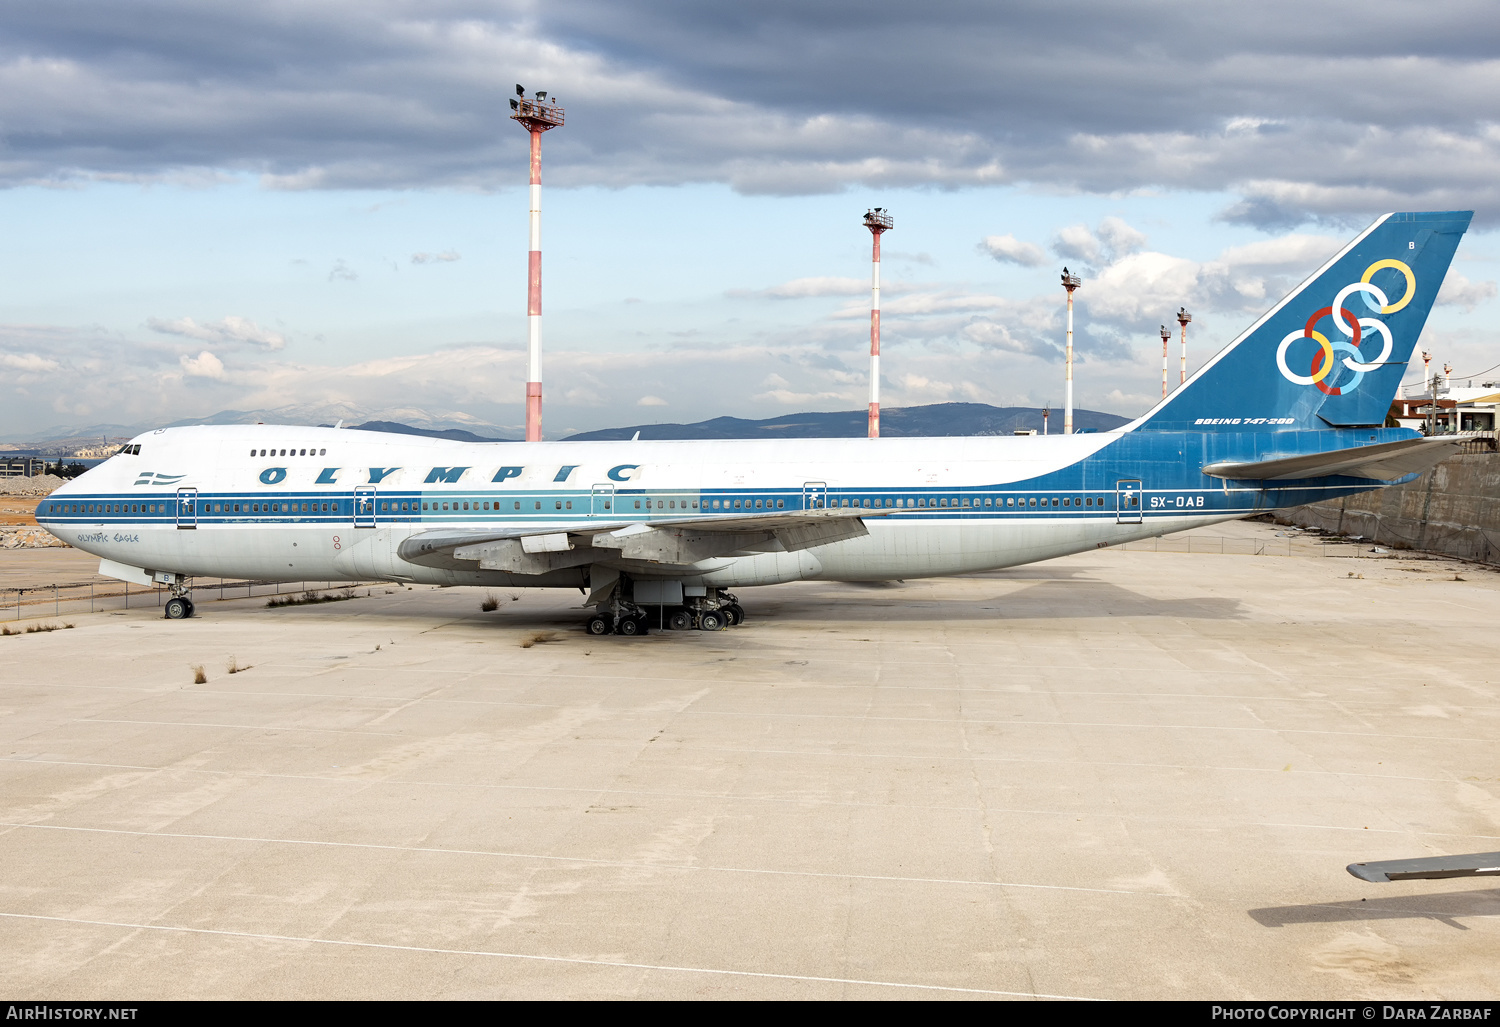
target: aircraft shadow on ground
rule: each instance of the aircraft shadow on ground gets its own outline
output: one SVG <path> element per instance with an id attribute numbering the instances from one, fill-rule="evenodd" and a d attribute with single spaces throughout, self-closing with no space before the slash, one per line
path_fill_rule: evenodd
<path id="1" fill-rule="evenodd" d="M 1418 919 L 1435 920 L 1460 930 L 1469 930 L 1458 919 L 1463 917 L 1500 915 L 1500 889 L 1481 889 L 1472 891 L 1272 907 L 1249 910 L 1248 914 L 1263 926 L 1276 928 L 1297 924 L 1351 922 L 1375 920 Z"/>
<path id="2" fill-rule="evenodd" d="M 811 621 L 880 620 L 894 613 L 909 621 L 1016 621 L 1067 618 L 1144 617 L 1202 620 L 1231 620 L 1245 615 L 1238 599 L 1217 597 L 1159 599 L 1095 579 L 1066 579 L 1055 576 L 1027 575 L 1032 581 L 1015 590 L 973 598 L 935 598 L 896 588 L 881 591 L 867 586 L 851 586 L 845 597 L 830 602 L 827 597 L 803 597 L 753 604 L 754 594 L 743 598 L 752 617 L 760 607 L 763 618 Z"/>
<path id="3" fill-rule="evenodd" d="M 1238 599 L 1221 597 L 1157 598 L 1099 580 L 1075 575 L 1006 572 L 1004 577 L 996 575 L 990 580 L 1017 582 L 1016 590 L 962 598 L 942 598 L 917 591 L 920 582 L 826 583 L 839 594 L 781 594 L 776 587 L 745 589 L 739 593 L 752 623 L 860 623 L 890 620 L 917 622 L 1011 622 L 1068 618 L 1133 617 L 1196 620 L 1235 620 L 1245 615 Z M 458 611 L 437 602 L 427 611 L 420 600 L 360 607 L 359 614 L 393 621 L 430 616 L 447 620 L 476 618 L 499 627 L 559 628 L 582 623 L 589 613 L 584 609 L 542 609 L 502 601 L 497 611 L 482 614 L 478 606 L 485 593 L 475 589 L 473 607 Z M 290 609 L 277 615 L 296 616 Z M 340 602 L 334 610 L 349 609 Z"/>

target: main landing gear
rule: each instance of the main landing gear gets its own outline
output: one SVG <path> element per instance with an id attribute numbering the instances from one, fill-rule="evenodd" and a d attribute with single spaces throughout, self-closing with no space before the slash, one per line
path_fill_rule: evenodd
<path id="1" fill-rule="evenodd" d="M 613 634 L 632 636 L 647 634 L 653 622 L 669 630 L 692 630 L 717 631 L 744 623 L 745 612 L 735 596 L 723 590 L 709 589 L 704 596 L 688 597 L 683 605 L 658 606 L 654 609 L 648 609 L 622 598 L 618 587 L 610 599 L 600 604 L 598 611 L 585 622 L 587 634 L 598 636 Z"/>
<path id="2" fill-rule="evenodd" d="M 165 604 L 164 613 L 166 619 L 178 620 L 194 617 L 195 607 L 191 597 L 190 588 L 185 584 L 175 584 L 170 587 L 172 597 Z"/>

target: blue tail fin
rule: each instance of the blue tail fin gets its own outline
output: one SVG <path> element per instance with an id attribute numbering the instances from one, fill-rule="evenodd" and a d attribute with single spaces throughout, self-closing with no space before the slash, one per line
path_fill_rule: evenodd
<path id="1" fill-rule="evenodd" d="M 1193 375 L 1186 383 L 1130 427 L 1140 429 L 1274 431 L 1382 424 L 1459 242 L 1471 220 L 1472 212 L 1387 213 Z"/>

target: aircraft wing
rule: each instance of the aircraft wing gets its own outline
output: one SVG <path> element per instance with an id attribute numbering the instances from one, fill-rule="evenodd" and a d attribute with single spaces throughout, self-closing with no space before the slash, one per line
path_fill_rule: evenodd
<path id="1" fill-rule="evenodd" d="M 1205 465 L 1202 469 L 1205 474 L 1225 479 L 1254 480 L 1280 480 L 1312 478 L 1337 475 L 1385 481 L 1390 481 L 1426 470 L 1445 458 L 1457 453 L 1459 445 L 1468 438 L 1460 435 L 1420 438 L 1306 454 L 1241 462 L 1222 461 Z"/>
<path id="2" fill-rule="evenodd" d="M 480 569 L 532 574 L 590 563 L 647 563 L 681 567 L 716 557 L 753 552 L 792 552 L 869 534 L 864 518 L 887 515 L 888 511 L 848 508 L 721 515 L 708 518 L 612 521 L 519 526 L 500 529 L 436 529 L 412 535 L 400 543 L 397 555 L 411 563 L 460 569 L 477 562 Z"/>

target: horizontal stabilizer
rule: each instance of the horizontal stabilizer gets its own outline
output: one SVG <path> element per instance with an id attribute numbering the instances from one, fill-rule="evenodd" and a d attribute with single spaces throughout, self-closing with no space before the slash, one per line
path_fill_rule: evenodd
<path id="1" fill-rule="evenodd" d="M 1405 880 L 1423 880 L 1483 876 L 1500 876 L 1500 852 L 1481 853 L 1351 864 L 1346 868 L 1350 874 L 1365 881 L 1380 883 Z"/>
<path id="2" fill-rule="evenodd" d="M 1391 481 L 1426 470 L 1445 458 L 1456 454 L 1467 436 L 1439 436 L 1411 439 L 1298 455 L 1241 462 L 1223 461 L 1206 465 L 1201 469 L 1207 475 L 1224 479 L 1249 480 L 1284 480 L 1339 476 Z"/>

